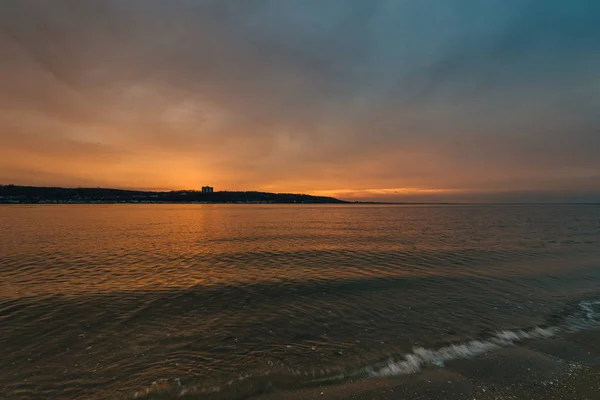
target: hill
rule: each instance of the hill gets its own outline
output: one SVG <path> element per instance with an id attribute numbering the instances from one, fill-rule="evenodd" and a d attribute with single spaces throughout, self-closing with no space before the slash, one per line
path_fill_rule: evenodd
<path id="1" fill-rule="evenodd" d="M 348 202 L 330 197 L 314 196 L 304 194 L 274 193 L 251 191 L 246 192 L 224 191 L 205 193 L 193 190 L 177 191 L 143 191 L 101 188 L 77 188 L 43 187 L 8 185 L 0 185 L 0 204 L 14 204 L 67 203 L 76 204 L 99 203 L 239 203 L 253 203 L 290 204 L 296 203 L 305 204 L 340 204 Z"/>

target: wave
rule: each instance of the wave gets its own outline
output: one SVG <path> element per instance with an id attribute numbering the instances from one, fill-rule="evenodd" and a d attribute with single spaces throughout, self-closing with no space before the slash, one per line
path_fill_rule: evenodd
<path id="1" fill-rule="evenodd" d="M 420 371 L 423 366 L 430 365 L 434 365 L 439 367 L 443 367 L 445 362 L 457 359 L 463 359 L 475 357 L 500 348 L 511 346 L 526 339 L 542 339 L 554 336 L 557 332 L 558 328 L 553 327 L 547 328 L 537 327 L 528 331 L 521 330 L 517 331 L 503 331 L 486 340 L 475 340 L 462 344 L 457 344 L 448 346 L 433 350 L 422 348 L 415 348 L 413 353 L 404 356 L 404 360 L 399 361 L 391 360 L 381 366 L 366 367 L 364 371 L 370 376 L 375 377 L 412 374 Z"/>
<path id="2" fill-rule="evenodd" d="M 600 314 L 600 300 L 593 301 L 583 301 L 579 303 L 578 310 L 567 318 L 565 323 L 559 326 L 543 327 L 536 327 L 532 329 L 511 331 L 507 330 L 499 332 L 485 340 L 473 340 L 465 343 L 451 345 L 435 349 L 415 348 L 412 353 L 364 368 L 360 372 L 371 377 L 377 377 L 412 374 L 419 372 L 422 368 L 429 365 L 443 367 L 446 362 L 458 359 L 469 359 L 497 349 L 513 346 L 525 340 L 530 340 L 550 338 L 561 332 L 571 333 L 599 326 L 598 318 Z"/>

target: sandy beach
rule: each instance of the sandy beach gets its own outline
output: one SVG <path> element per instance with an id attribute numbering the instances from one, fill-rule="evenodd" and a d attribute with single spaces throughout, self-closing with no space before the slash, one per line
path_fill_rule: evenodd
<path id="1" fill-rule="evenodd" d="M 591 330 L 566 335 L 544 340 L 526 342 L 521 345 L 490 352 L 477 358 L 451 361 L 443 368 L 427 368 L 418 374 L 381 379 L 369 379 L 330 386 L 324 386 L 290 392 L 274 392 L 255 397 L 261 400 L 306 399 L 318 398 L 325 399 L 342 399 L 365 400 L 369 399 L 448 400 L 476 399 L 480 400 L 517 399 L 539 400 L 560 399 L 585 400 L 600 399 L 600 330 Z"/>

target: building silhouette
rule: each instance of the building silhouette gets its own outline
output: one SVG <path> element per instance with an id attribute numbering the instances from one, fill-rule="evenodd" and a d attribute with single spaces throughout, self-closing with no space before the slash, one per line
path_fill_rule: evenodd
<path id="1" fill-rule="evenodd" d="M 214 192 L 214 188 L 209 186 L 203 186 L 202 189 L 202 193 L 212 193 Z"/>

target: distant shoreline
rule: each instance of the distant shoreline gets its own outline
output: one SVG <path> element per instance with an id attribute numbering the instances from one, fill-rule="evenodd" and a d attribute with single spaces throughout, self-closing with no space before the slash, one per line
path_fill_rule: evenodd
<path id="1" fill-rule="evenodd" d="M 0 185 L 0 204 L 107 204 L 338 204 L 361 205 L 425 205 L 429 204 L 448 205 L 461 203 L 393 202 L 355 201 L 341 200 L 333 197 L 288 193 L 276 193 L 253 191 L 221 191 L 206 193 L 196 190 L 159 191 L 104 188 L 75 188 L 30 186 L 7 184 L 9 185 Z"/>
<path id="2" fill-rule="evenodd" d="M 275 193 L 252 191 L 241 192 L 229 191 L 205 192 L 193 190 L 165 191 L 144 191 L 106 188 L 79 188 L 45 187 L 10 185 L 0 185 L 0 204 L 316 204 L 354 204 L 349 202 L 330 197 L 288 193 Z"/>
<path id="3" fill-rule="evenodd" d="M 343 200 L 331 197 L 289 193 L 276 193 L 252 191 L 221 191 L 206 193 L 195 190 L 161 191 L 147 191 L 105 188 L 79 188 L 47 187 L 12 185 L 0 185 L 0 204 L 150 204 L 336 204 L 359 205 L 492 205 L 600 205 L 600 203 L 589 202 L 585 203 L 526 203 L 521 202 L 499 203 L 443 202 L 393 202 L 353 201 Z"/>

